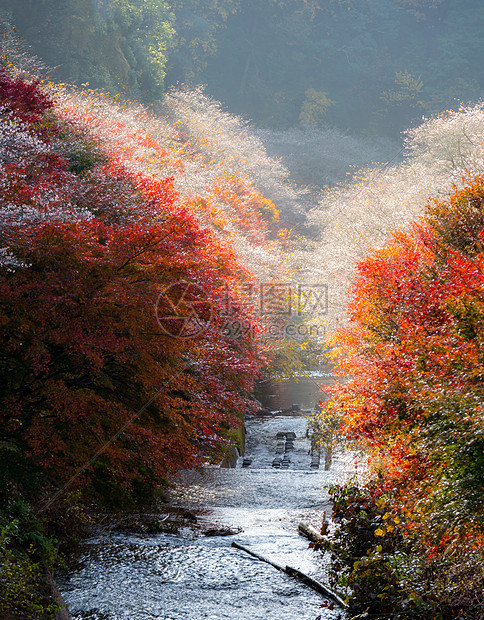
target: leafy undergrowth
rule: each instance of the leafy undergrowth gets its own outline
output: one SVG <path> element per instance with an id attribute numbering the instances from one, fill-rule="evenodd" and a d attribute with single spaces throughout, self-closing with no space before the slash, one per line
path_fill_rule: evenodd
<path id="1" fill-rule="evenodd" d="M 28 620 L 40 618 L 50 618 L 59 607 L 53 600 L 51 587 L 47 578 L 47 571 L 52 570 L 57 561 L 57 551 L 55 539 L 47 535 L 44 525 L 37 519 L 32 510 L 24 501 L 18 501 L 5 508 L 0 515 L 0 596 L 2 617 L 13 617 Z"/>
<path id="2" fill-rule="evenodd" d="M 384 491 L 380 483 L 373 482 L 362 485 L 351 483 L 341 486 L 333 486 L 330 490 L 333 506 L 333 520 L 338 526 L 333 534 L 328 536 L 316 547 L 330 552 L 332 586 L 344 595 L 349 605 L 350 618 L 438 620 L 464 619 L 481 620 L 484 616 L 484 557 L 481 548 L 465 543 L 457 545 L 445 540 L 436 541 L 434 532 L 425 532 L 423 522 L 417 524 L 413 515 L 405 510 L 396 497 Z M 434 539 L 435 545 L 429 548 L 428 541 L 430 537 Z"/>

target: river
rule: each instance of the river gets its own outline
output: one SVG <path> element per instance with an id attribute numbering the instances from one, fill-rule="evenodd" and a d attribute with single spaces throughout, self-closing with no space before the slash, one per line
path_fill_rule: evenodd
<path id="1" fill-rule="evenodd" d="M 246 423 L 247 433 L 246 457 L 252 459 L 250 466 L 244 468 L 240 458 L 236 469 L 208 468 L 203 472 L 182 471 L 171 498 L 173 504 L 194 511 L 206 525 L 242 529 L 236 536 L 208 537 L 187 528 L 175 534 L 140 535 L 116 534 L 98 536 L 86 542 L 79 566 L 60 586 L 75 620 L 180 620 L 184 619 L 237 620 L 296 620 L 335 619 L 345 617 L 336 606 L 332 611 L 325 608 L 322 596 L 272 567 L 231 546 L 234 540 L 279 564 L 292 566 L 319 580 L 325 580 L 325 557 L 308 549 L 308 541 L 296 534 L 299 521 L 311 522 L 320 527 L 323 510 L 330 511 L 325 485 L 345 479 L 354 472 L 351 457 L 341 455 L 336 458 L 330 471 L 310 467 L 309 442 L 306 436 L 307 419 L 303 416 L 276 416 L 268 418 L 253 418 Z M 288 463 L 284 468 L 272 468 L 277 448 L 277 433 L 294 433 L 293 449 L 286 451 Z"/>

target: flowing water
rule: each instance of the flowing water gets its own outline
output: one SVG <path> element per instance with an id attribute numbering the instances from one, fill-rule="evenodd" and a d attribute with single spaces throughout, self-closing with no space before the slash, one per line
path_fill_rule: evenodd
<path id="1" fill-rule="evenodd" d="M 267 419 L 254 418 L 247 422 L 246 457 L 253 459 L 250 466 L 244 468 L 240 458 L 236 469 L 207 468 L 203 473 L 183 472 L 172 495 L 173 504 L 202 513 L 207 525 L 243 529 L 236 536 L 208 537 L 187 528 L 176 535 L 165 534 L 142 536 L 116 534 L 107 541 L 105 535 L 87 542 L 80 567 L 61 586 L 72 615 L 79 620 L 157 620 L 207 619 L 214 620 L 307 620 L 344 618 L 340 609 L 328 610 L 322 596 L 272 567 L 231 546 L 233 540 L 283 566 L 290 565 L 319 580 L 325 580 L 325 559 L 308 548 L 308 541 L 296 534 L 300 520 L 320 526 L 323 510 L 330 512 L 325 485 L 345 478 L 353 472 L 350 457 L 337 459 L 329 472 L 310 468 L 309 441 L 306 437 L 307 420 L 304 416 L 294 417 L 277 416 Z M 290 461 L 285 469 L 272 468 L 277 447 L 276 434 L 282 432 L 295 433 L 294 447 L 286 452 Z"/>

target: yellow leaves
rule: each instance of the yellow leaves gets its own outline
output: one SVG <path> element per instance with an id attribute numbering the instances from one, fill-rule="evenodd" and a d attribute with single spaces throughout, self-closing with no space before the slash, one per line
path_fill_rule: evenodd
<path id="1" fill-rule="evenodd" d="M 391 513 L 387 512 L 383 515 L 382 519 L 385 520 L 389 519 L 391 515 L 389 514 Z"/>
<path id="2" fill-rule="evenodd" d="M 391 533 L 395 531 L 396 529 L 394 525 L 389 524 L 384 527 L 380 527 L 375 530 L 374 535 L 377 537 L 384 537 L 387 533 Z"/>
<path id="3" fill-rule="evenodd" d="M 376 504 L 379 509 L 383 509 L 385 505 L 386 502 L 385 501 L 383 498 L 379 498 L 376 502 Z"/>

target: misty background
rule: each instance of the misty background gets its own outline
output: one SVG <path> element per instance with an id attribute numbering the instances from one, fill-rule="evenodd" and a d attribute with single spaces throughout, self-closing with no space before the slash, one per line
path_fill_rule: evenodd
<path id="1" fill-rule="evenodd" d="M 12 34 L 47 67 L 47 74 L 52 80 L 70 82 L 156 107 L 173 87 L 195 89 L 202 86 L 204 94 L 221 102 L 224 110 L 247 119 L 271 156 L 281 159 L 298 185 L 310 186 L 310 193 L 342 181 L 364 165 L 383 165 L 400 154 L 401 132 L 422 122 L 422 118 L 480 101 L 484 81 L 482 63 L 484 40 L 481 34 L 484 6 L 475 0 L 211 0 L 0 0 L 0 17 L 15 29 Z"/>

